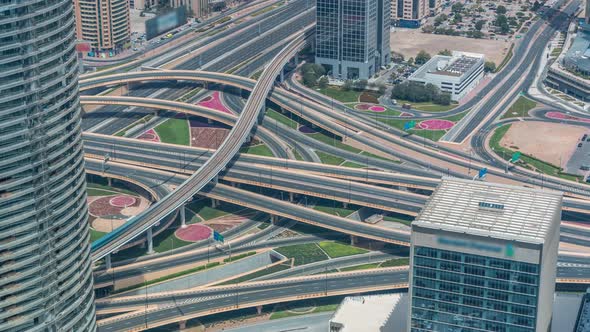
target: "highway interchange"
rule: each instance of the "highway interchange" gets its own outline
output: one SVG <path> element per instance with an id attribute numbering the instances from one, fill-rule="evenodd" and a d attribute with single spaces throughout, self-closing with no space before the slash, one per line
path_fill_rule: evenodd
<path id="1" fill-rule="evenodd" d="M 547 24 L 541 19 L 531 27 L 528 37 L 515 48 L 515 56 L 488 87 L 480 92 L 483 102 L 452 110 L 448 114 L 456 114 L 471 108 L 471 115 L 452 140 L 465 141 L 469 136 L 477 156 L 467 159 L 465 153 L 439 147 L 433 142 L 422 141 L 384 124 L 375 127 L 375 123 L 365 116 L 333 101 L 301 86 L 291 79 L 281 85 L 274 84 L 285 64 L 301 50 L 313 32 L 313 9 L 308 1 L 295 1 L 258 17 L 188 46 L 187 60 L 172 70 L 149 69 L 104 76 L 95 74 L 81 77 L 82 103 L 86 105 L 109 105 L 87 113 L 83 123 L 87 172 L 91 174 L 128 180 L 153 192 L 157 203 L 93 245 L 93 259 L 97 261 L 127 245 L 147 230 L 174 213 L 196 194 L 239 205 L 271 215 L 286 218 L 269 227 L 268 234 L 291 220 L 312 224 L 336 232 L 405 246 L 410 236 L 407 231 L 368 225 L 317 211 L 296 200 L 267 196 L 229 185 L 236 183 L 304 196 L 330 199 L 386 211 L 417 215 L 441 176 L 469 177 L 468 172 L 487 166 L 491 175 L 486 179 L 564 191 L 569 198 L 564 199 L 564 212 L 590 215 L 589 191 L 586 185 L 548 176 L 543 178 L 523 168 L 513 167 L 507 173 L 500 159 L 486 150 L 485 139 L 499 114 L 532 79 L 538 65 L 535 61 L 556 29 L 578 5 L 573 2 Z M 215 312 L 304 298 L 407 287 L 407 269 L 402 268 L 292 278 L 297 268 L 269 280 L 221 288 L 208 288 L 176 294 L 149 294 L 149 301 L 155 308 L 98 321 L 101 331 L 124 330 L 160 326 Z M 183 147 L 110 136 L 152 112 L 159 109 L 194 115 L 228 125 L 233 129 L 217 150 Z M 163 270 L 172 266 L 205 261 L 206 257 L 226 255 L 222 248 L 206 255 L 203 242 L 187 247 L 191 255 L 173 253 L 140 258 L 140 264 L 115 263 L 118 271 L 97 267 L 95 274 L 97 284 L 108 284 L 111 280 L 141 275 L 146 271 Z M 266 99 L 341 139 L 359 142 L 391 158 L 387 159 L 359 155 L 310 138 L 264 117 Z M 223 93 L 223 98 L 233 111 L 233 115 L 175 100 L 203 82 L 217 86 L 222 85 L 248 91 L 249 95 L 245 103 L 234 93 Z M 562 282 L 586 283 L 590 259 L 565 252 L 560 255 L 558 275 Z M 264 232 L 256 239 L 241 240 L 239 232 L 234 231 L 232 240 L 237 252 L 268 246 L 276 247 L 294 240 L 265 241 Z M 324 151 L 366 165 L 367 170 L 318 164 L 314 150 Z M 238 153 L 239 148 L 254 135 L 270 147 L 276 157 L 263 157 Z M 561 242 L 590 247 L 585 237 L 590 231 L 575 229 L 563 224 Z M 144 299 L 113 298 L 98 302 L 98 308 L 120 305 L 144 307 Z M 92 96 L 95 92 L 121 84 L 131 87 L 128 97 Z M 245 57 L 256 59 L 233 74 L 219 73 L 236 67 Z M 255 80 L 236 75 L 248 76 L 267 62 L 260 78 Z M 243 35 L 264 41 L 238 46 Z M 152 60 L 150 68 L 169 63 L 169 57 L 163 60 Z M 293 149 L 299 152 L 305 161 L 294 160 Z M 106 153 L 112 158 L 106 164 L 102 159 Z M 523 76 L 518 86 L 510 83 Z M 299 241 L 318 241 L 314 236 Z M 137 87 L 151 81 L 147 88 Z M 170 82 L 180 87 L 170 89 Z M 317 263 L 319 270 L 327 263 Z M 205 43 L 214 45 L 203 49 Z"/>

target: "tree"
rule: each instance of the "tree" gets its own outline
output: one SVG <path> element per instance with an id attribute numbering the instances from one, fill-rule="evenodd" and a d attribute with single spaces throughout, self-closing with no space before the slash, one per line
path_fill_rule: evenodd
<path id="1" fill-rule="evenodd" d="M 509 33 L 510 29 L 506 16 L 501 14 L 502 15 L 497 15 L 495 23 L 496 26 L 500 28 L 500 32 L 503 34 Z"/>
<path id="2" fill-rule="evenodd" d="M 303 74 L 303 84 L 308 87 L 313 87 L 316 85 L 317 81 L 317 76 L 312 72 L 308 72 Z"/>
<path id="3" fill-rule="evenodd" d="M 456 24 L 462 22 L 463 17 L 462 16 L 460 13 L 457 13 L 454 15 L 453 24 Z"/>
<path id="4" fill-rule="evenodd" d="M 453 13 L 460 13 L 464 8 L 464 7 L 463 3 L 459 2 L 457 2 L 452 5 L 451 9 Z"/>
<path id="5" fill-rule="evenodd" d="M 345 80 L 343 85 L 342 88 L 345 91 L 350 91 L 352 89 L 353 85 L 353 84 L 352 80 L 348 80 L 350 79 L 346 80 Z"/>
<path id="6" fill-rule="evenodd" d="M 496 12 L 499 16 L 500 15 L 506 14 L 507 10 L 505 6 L 501 5 L 499 5 L 496 10 Z"/>
<path id="7" fill-rule="evenodd" d="M 485 20 L 478 20 L 475 24 L 475 28 L 478 32 L 479 31 L 482 29 L 486 22 Z"/>
<path id="8" fill-rule="evenodd" d="M 447 56 L 451 56 L 452 55 L 452 51 L 448 49 L 445 49 L 438 52 L 439 55 Z"/>
<path id="9" fill-rule="evenodd" d="M 427 62 L 431 57 L 432 56 L 423 50 L 421 50 L 418 54 L 415 59 L 415 63 L 419 65 L 421 65 Z"/>
<path id="10" fill-rule="evenodd" d="M 361 80 L 356 80 L 353 85 L 356 90 L 363 90 L 367 87 L 368 83 L 369 82 L 365 79 L 359 79 Z"/>
<path id="11" fill-rule="evenodd" d="M 422 32 L 427 33 L 433 33 L 435 29 L 433 25 L 424 25 L 422 28 Z"/>
<path id="12" fill-rule="evenodd" d="M 537 0 L 533 3 L 532 10 L 533 11 L 535 12 L 540 9 L 541 5 L 539 1 Z"/>
<path id="13" fill-rule="evenodd" d="M 415 58 L 411 57 L 407 60 L 407 64 L 411 66 L 414 64 L 414 59 Z"/>
<path id="14" fill-rule="evenodd" d="M 467 37 L 469 37 L 479 39 L 483 38 L 484 36 L 483 32 L 476 30 L 474 31 L 470 31 L 467 33 Z"/>
<path id="15" fill-rule="evenodd" d="M 490 61 L 486 61 L 484 65 L 484 71 L 488 73 L 493 72 L 496 70 L 496 66 L 494 62 Z"/>
<path id="16" fill-rule="evenodd" d="M 434 25 L 437 26 L 438 26 L 445 22 L 448 18 L 449 17 L 445 14 L 440 14 L 435 18 Z"/>
<path id="17" fill-rule="evenodd" d="M 326 88 L 329 82 L 328 78 L 326 76 L 322 76 L 319 80 L 318 83 L 318 87 L 324 89 L 322 88 Z"/>
<path id="18" fill-rule="evenodd" d="M 450 105 L 452 100 L 451 95 L 448 93 L 440 93 L 433 101 L 437 104 L 441 105 L 446 106 Z"/>

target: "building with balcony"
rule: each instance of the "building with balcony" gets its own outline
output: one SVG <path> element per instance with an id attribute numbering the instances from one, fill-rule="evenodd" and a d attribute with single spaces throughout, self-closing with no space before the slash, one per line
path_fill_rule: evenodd
<path id="1" fill-rule="evenodd" d="M 408 331 L 496 331 L 545 332 L 549 330 L 552 317 L 561 214 L 562 194 L 552 192 L 477 181 L 449 179 L 444 178 L 412 225 L 410 257 L 410 310 Z"/>
<path id="2" fill-rule="evenodd" d="M 430 5 L 429 0 L 391 0 L 391 22 L 396 26 L 411 28 L 418 28 L 426 17 L 430 14 L 431 10 L 436 11 L 440 9 L 442 2 L 441 0 L 434 0 L 432 8 Z"/>
<path id="3" fill-rule="evenodd" d="M 390 62 L 389 30 L 390 26 L 390 2 L 386 0 L 318 0 L 316 7 L 317 16 L 316 31 L 316 63 L 323 65 L 330 76 L 342 79 L 367 79 L 373 76 L 383 66 Z"/>
<path id="4" fill-rule="evenodd" d="M 129 4 L 128 0 L 73 0 L 75 9 L 77 39 L 89 42 L 95 52 L 100 52 L 107 51 L 113 53 L 122 50 L 126 44 L 130 42 L 131 31 L 130 30 L 130 19 Z"/>
<path id="5" fill-rule="evenodd" d="M 78 71 L 74 9 L 71 0 L 19 1 L 4 0 L 0 20 L 0 38 L 2 45 L 0 52 L 0 186 L 0 331 L 96 331 L 94 300 L 90 253 L 86 188 L 80 124 L 80 108 L 78 96 Z"/>

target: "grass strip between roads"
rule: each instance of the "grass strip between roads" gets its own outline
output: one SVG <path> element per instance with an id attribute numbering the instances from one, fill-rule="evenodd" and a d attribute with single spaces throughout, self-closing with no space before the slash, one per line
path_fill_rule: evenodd
<path id="1" fill-rule="evenodd" d="M 162 277 L 147 281 L 144 283 L 132 285 L 127 287 L 116 290 L 114 293 L 119 293 L 139 288 L 147 286 L 179 277 L 189 274 L 197 272 L 214 267 L 221 264 L 218 262 L 213 262 L 197 267 L 193 268 L 167 275 Z"/>

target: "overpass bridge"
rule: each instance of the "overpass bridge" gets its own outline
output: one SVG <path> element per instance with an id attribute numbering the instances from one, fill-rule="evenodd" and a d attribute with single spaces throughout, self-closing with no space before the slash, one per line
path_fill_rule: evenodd
<path id="1" fill-rule="evenodd" d="M 237 152 L 241 146 L 247 139 L 256 123 L 267 96 L 271 89 L 277 76 L 287 61 L 297 53 L 305 44 L 305 39 L 309 33 L 310 29 L 300 34 L 277 55 L 266 68 L 252 90 L 251 95 L 244 109 L 227 138 L 206 163 L 184 183 L 163 199 L 154 204 L 151 208 L 144 211 L 121 227 L 96 241 L 92 245 L 92 260 L 96 261 L 115 251 L 129 241 L 148 229 L 187 201 L 215 178 L 220 171 L 224 169 Z"/>

